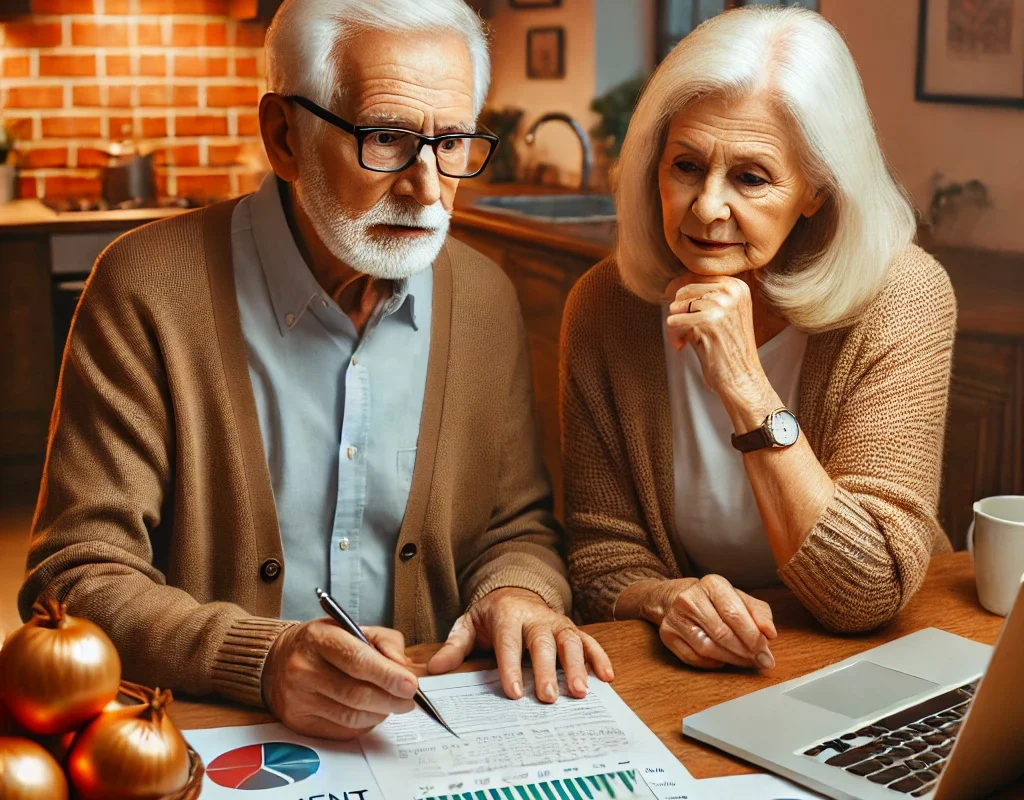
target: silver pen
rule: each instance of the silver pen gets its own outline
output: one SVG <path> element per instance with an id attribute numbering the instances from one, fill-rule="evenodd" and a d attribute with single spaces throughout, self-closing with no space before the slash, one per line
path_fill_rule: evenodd
<path id="1" fill-rule="evenodd" d="M 317 587 L 316 592 L 321 606 L 325 612 L 347 632 L 369 646 L 373 646 L 359 627 L 331 595 Z M 460 738 L 446 722 L 423 692 L 417 688 L 414 700 L 426 713 L 434 719 L 456 738 Z"/>

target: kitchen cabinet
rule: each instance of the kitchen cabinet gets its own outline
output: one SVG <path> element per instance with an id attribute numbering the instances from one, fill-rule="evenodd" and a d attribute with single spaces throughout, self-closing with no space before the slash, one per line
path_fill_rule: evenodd
<path id="1" fill-rule="evenodd" d="M 946 435 L 940 519 L 956 549 L 965 548 L 967 529 L 973 517 L 972 502 L 985 497 L 1003 494 L 1024 494 L 1024 255 L 938 247 L 932 249 L 951 277 L 959 306 L 958 333 L 955 344 Z"/>
<path id="2" fill-rule="evenodd" d="M 559 519 L 563 518 L 559 404 L 559 341 L 561 321 L 566 299 L 575 281 L 595 263 L 593 258 L 554 251 L 549 248 L 511 240 L 497 233 L 482 231 L 456 221 L 452 225 L 452 235 L 495 261 L 508 275 L 515 286 L 522 310 L 532 365 L 535 419 L 543 457 L 551 479 L 555 498 L 555 512 Z"/>
<path id="3" fill-rule="evenodd" d="M 154 219 L 180 213 L 182 209 L 140 209 L 121 211 L 58 214 L 35 200 L 18 200 L 0 206 L 0 506 L 28 505 L 36 500 L 46 450 L 49 422 L 55 394 L 57 371 L 71 314 L 84 278 L 99 252 L 120 233 Z"/>
<path id="4" fill-rule="evenodd" d="M 0 426 L 0 504 L 23 503 L 34 498 L 38 488 L 46 446 L 49 418 L 55 390 L 53 352 L 50 268 L 47 236 L 27 235 L 0 239 L 0 265 Z"/>

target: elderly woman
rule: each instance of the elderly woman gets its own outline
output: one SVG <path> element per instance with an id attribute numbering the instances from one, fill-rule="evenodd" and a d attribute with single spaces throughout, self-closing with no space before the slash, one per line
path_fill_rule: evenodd
<path id="1" fill-rule="evenodd" d="M 645 618 L 659 627 L 662 642 L 685 662 L 696 667 L 774 666 L 769 640 L 777 636 L 769 606 L 743 591 L 783 581 L 828 629 L 866 631 L 891 620 L 920 587 L 932 554 L 950 549 L 936 516 L 956 309 L 949 281 L 941 266 L 914 244 L 915 216 L 905 194 L 885 165 L 853 59 L 837 31 L 819 15 L 805 10 L 748 7 L 714 17 L 684 39 L 658 69 L 638 102 L 622 151 L 617 189 L 619 231 L 615 254 L 582 277 L 568 300 L 562 335 L 562 406 L 570 573 L 579 610 L 588 620 Z"/>

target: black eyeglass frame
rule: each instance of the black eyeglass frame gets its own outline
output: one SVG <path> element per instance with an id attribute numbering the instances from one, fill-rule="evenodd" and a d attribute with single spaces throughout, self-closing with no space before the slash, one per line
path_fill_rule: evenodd
<path id="1" fill-rule="evenodd" d="M 424 144 L 429 145 L 434 153 L 438 171 L 442 175 L 452 178 L 461 179 L 476 177 L 485 169 L 497 149 L 500 142 L 499 137 L 489 132 L 443 134 L 438 136 L 427 136 L 407 129 L 383 126 L 358 126 L 348 122 L 305 97 L 298 95 L 284 95 L 283 98 L 296 103 L 327 123 L 353 136 L 357 142 L 358 161 L 362 168 L 379 173 L 397 173 L 406 170 L 416 162 Z M 386 169 L 369 166 L 363 160 L 363 147 L 365 138 L 376 133 L 391 133 L 415 136 L 420 140 L 408 162 L 401 167 L 393 169 Z M 473 173 L 462 175 L 452 175 L 443 169 L 437 155 L 437 147 L 442 143 L 449 140 L 466 138 L 479 139 L 489 143 L 490 149 L 481 166 Z"/>

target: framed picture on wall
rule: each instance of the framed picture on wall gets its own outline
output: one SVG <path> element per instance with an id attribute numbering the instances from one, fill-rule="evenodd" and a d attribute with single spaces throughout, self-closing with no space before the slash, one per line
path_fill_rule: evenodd
<path id="1" fill-rule="evenodd" d="M 527 35 L 527 51 L 526 55 L 527 77 L 531 79 L 559 79 L 565 76 L 564 53 L 564 28 L 560 27 L 528 28 Z"/>
<path id="2" fill-rule="evenodd" d="M 536 9 L 537 8 L 551 8 L 561 6 L 563 0 L 510 0 L 510 4 L 512 8 Z"/>
<path id="3" fill-rule="evenodd" d="M 1024 108 L 1024 0 L 920 0 L 916 84 L 916 99 L 921 101 L 1006 106 Z"/>

